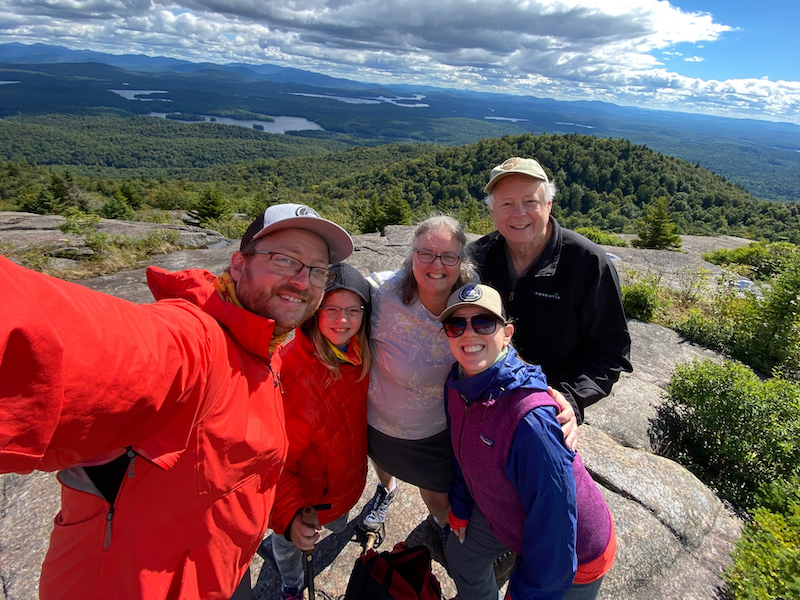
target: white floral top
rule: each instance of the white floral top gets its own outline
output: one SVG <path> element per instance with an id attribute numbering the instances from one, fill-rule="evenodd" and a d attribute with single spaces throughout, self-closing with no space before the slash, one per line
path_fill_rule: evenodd
<path id="1" fill-rule="evenodd" d="M 454 360 L 438 319 L 418 300 L 407 306 L 403 304 L 398 287 L 404 275 L 404 271 L 374 273 L 368 279 L 372 286 L 372 319 L 371 345 L 373 360 L 370 376 L 367 417 L 369 425 L 386 435 L 407 440 L 423 439 L 440 433 L 446 429 L 444 402 L 444 383 Z"/>

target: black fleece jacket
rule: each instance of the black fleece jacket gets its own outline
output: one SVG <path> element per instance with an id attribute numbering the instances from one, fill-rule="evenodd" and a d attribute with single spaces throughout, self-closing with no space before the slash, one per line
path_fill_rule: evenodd
<path id="1" fill-rule="evenodd" d="M 504 239 L 497 230 L 468 245 L 468 252 L 476 263 L 482 281 L 498 290 L 515 325 L 513 342 L 521 357 L 528 362 L 541 365 L 549 384 L 563 393 L 573 406 L 580 424 L 583 420 L 584 408 L 609 394 L 621 372 L 631 372 L 630 355 L 630 342 L 617 273 L 606 254 L 600 247 L 581 235 L 564 228 L 551 216 L 552 237 L 538 261 L 512 285 Z"/>

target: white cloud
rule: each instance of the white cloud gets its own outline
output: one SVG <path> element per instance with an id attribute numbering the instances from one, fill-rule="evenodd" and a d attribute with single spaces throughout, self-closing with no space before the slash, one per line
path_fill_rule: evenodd
<path id="1" fill-rule="evenodd" d="M 584 98 L 680 110 L 708 110 L 717 113 L 752 111 L 751 116 L 798 121 L 798 91 L 794 83 L 748 80 L 722 82 L 691 79 L 665 70 L 659 57 L 684 56 L 675 46 L 711 44 L 733 29 L 707 13 L 684 11 L 664 0 L 500 0 L 490 3 L 473 0 L 267 0 L 0 0 L 0 33 L 5 41 L 40 42 L 119 53 L 139 53 L 213 62 L 269 62 L 362 80 L 427 84 L 573 99 Z M 702 57 L 685 55 L 684 62 L 700 62 Z"/>

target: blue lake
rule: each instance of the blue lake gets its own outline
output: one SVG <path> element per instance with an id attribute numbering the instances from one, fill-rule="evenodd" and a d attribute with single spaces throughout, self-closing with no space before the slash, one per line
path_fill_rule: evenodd
<path id="1" fill-rule="evenodd" d="M 301 117 L 279 116 L 274 117 L 274 122 L 254 120 L 243 120 L 224 117 L 213 117 L 202 115 L 204 118 L 204 122 L 212 122 L 217 124 L 241 126 L 252 129 L 254 124 L 263 127 L 263 131 L 269 133 L 284 133 L 288 131 L 311 130 L 323 130 L 323 128 L 318 124 Z M 161 118 L 165 118 L 168 113 L 158 112 L 151 112 L 148 116 Z M 200 123 L 200 121 L 186 121 L 174 119 L 169 119 L 182 123 Z"/>

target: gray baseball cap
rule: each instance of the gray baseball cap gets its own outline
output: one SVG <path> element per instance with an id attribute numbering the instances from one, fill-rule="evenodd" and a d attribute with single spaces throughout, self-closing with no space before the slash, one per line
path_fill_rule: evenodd
<path id="1" fill-rule="evenodd" d="M 337 263 L 351 255 L 354 249 L 353 240 L 345 230 L 334 222 L 324 219 L 313 209 L 304 205 L 287 203 L 270 206 L 248 227 L 241 241 L 240 250 L 244 249 L 250 242 L 266 235 L 284 229 L 293 228 L 304 229 L 312 232 L 323 238 L 327 244 L 329 251 L 329 259 L 331 263 Z"/>
<path id="2" fill-rule="evenodd" d="M 370 285 L 357 269 L 345 263 L 337 263 L 331 265 L 329 271 L 334 274 L 335 278 L 326 288 L 325 292 L 326 294 L 339 289 L 349 290 L 359 296 L 364 301 L 365 306 L 369 307 L 371 298 L 370 289 Z"/>

